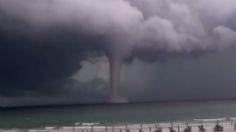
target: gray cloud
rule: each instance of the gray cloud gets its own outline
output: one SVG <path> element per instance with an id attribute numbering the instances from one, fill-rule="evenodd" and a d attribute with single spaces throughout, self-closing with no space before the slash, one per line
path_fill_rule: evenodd
<path id="1" fill-rule="evenodd" d="M 66 83 L 74 74 L 80 70 L 80 62 L 92 56 L 106 55 L 110 60 L 114 59 L 122 64 L 124 60 L 130 61 L 136 58 L 143 60 L 147 62 L 159 61 L 178 56 L 181 57 L 187 55 L 192 56 L 196 56 L 200 55 L 204 52 L 214 51 L 236 46 L 236 32 L 234 16 L 236 15 L 236 2 L 233 0 L 201 0 L 197 1 L 191 0 L 101 0 L 22 0 L 0 0 L 0 35 L 1 55 L 0 94 L 3 96 L 16 96 L 40 94 L 60 92 Z M 116 78 L 117 74 L 111 78 Z"/>

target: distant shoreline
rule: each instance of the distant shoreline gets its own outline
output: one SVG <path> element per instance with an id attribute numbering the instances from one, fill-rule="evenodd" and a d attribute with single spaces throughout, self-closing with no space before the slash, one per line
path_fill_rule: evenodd
<path id="1" fill-rule="evenodd" d="M 206 102 L 223 101 L 236 101 L 236 98 L 210 98 L 208 99 L 191 99 L 173 100 L 168 100 L 150 101 L 140 101 L 136 102 L 122 103 L 81 103 L 63 104 L 51 104 L 35 105 L 31 105 L 13 106 L 0 106 L 0 110 L 18 109 L 30 109 L 45 108 L 49 108 L 66 107 L 77 107 L 96 106 L 104 106 L 121 105 L 125 105 L 142 104 L 150 104 L 157 103 L 161 104 L 170 103 L 187 103 L 196 102 L 194 103 L 201 102 Z"/>

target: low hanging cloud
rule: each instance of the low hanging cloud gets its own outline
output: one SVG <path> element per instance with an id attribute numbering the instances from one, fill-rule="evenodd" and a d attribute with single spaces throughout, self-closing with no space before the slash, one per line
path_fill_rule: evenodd
<path id="1" fill-rule="evenodd" d="M 179 56 L 199 54 L 210 51 L 216 51 L 223 48 L 234 47 L 236 43 L 236 28 L 235 24 L 236 8 L 236 0 L 197 0 L 199 1 L 190 0 L 98 0 L 0 0 L 0 52 L 1 56 L 0 75 L 0 96 L 15 96 L 51 93 L 59 92 L 71 76 L 80 70 L 81 67 L 80 62 L 87 59 L 88 56 L 95 56 L 104 55 L 110 58 L 120 60 L 132 60 L 132 58 L 137 58 L 148 62 L 170 57 Z"/>

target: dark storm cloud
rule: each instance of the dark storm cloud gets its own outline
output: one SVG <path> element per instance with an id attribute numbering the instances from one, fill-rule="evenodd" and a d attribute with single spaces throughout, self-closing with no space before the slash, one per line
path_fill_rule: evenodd
<path id="1" fill-rule="evenodd" d="M 234 46 L 236 41 L 235 20 L 236 4 L 235 0 L 198 0 L 200 1 L 189 0 L 98 0 L 0 0 L 0 57 L 1 64 L 0 67 L 0 95 L 5 96 L 44 94 L 59 92 L 63 89 L 65 84 L 72 75 L 80 70 L 80 61 L 85 59 L 89 56 L 104 54 L 109 58 L 116 59 L 122 63 L 123 59 L 130 60 L 137 58 L 147 61 L 163 60 L 163 58 L 170 58 L 174 56 L 181 56 L 188 55 L 197 56 L 205 51 L 209 51 Z"/>
<path id="2" fill-rule="evenodd" d="M 0 81 L 0 95 L 5 96 L 9 96 L 42 94 L 47 94 L 60 92 L 60 88 L 64 83 L 65 80 L 70 77 L 81 68 L 80 61 L 86 58 L 86 51 L 88 50 L 92 52 L 96 49 L 96 52 L 99 52 L 99 48 L 95 47 L 97 46 L 92 43 L 98 43 L 103 41 L 101 36 L 95 36 L 84 33 L 80 35 L 76 35 L 74 29 L 66 28 L 58 24 L 51 27 L 47 29 L 43 29 L 42 33 L 28 34 L 32 32 L 33 28 L 28 25 L 25 21 L 20 21 L 17 19 L 6 16 L 1 17 L 1 24 L 6 23 L 5 27 L 1 27 L 0 39 L 1 47 L 0 51 L 1 59 L 0 72 L 1 70 Z"/>
<path id="3" fill-rule="evenodd" d="M 114 47 L 111 45 L 114 34 L 124 35 L 122 30 L 129 26 L 125 23 L 133 24 L 134 23 L 127 18 L 137 12 L 131 10 L 130 13 L 125 11 L 116 14 L 114 9 L 109 9 L 109 4 L 118 5 L 117 9 L 122 8 L 129 10 L 129 4 L 122 1 L 103 1 L 96 6 L 92 6 L 89 2 L 83 1 L 76 1 L 72 0 L 68 1 L 63 0 L 57 1 L 52 1 L 48 0 L 42 1 L 37 0 L 33 1 L 27 0 L 22 1 L 10 0 L 11 1 L 0 0 L 0 14 L 1 20 L 0 25 L 1 37 L 1 73 L 0 77 L 1 83 L 0 94 L 3 96 L 20 96 L 48 94 L 53 94 L 62 92 L 70 77 L 81 69 L 80 61 L 86 59 L 86 57 L 100 54 L 102 52 L 108 54 L 114 54 L 108 50 Z M 119 31 L 119 27 L 123 27 L 121 31 Z"/>

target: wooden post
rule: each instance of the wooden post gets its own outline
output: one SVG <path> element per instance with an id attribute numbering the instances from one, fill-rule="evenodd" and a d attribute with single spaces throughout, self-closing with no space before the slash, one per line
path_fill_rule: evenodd
<path id="1" fill-rule="evenodd" d="M 91 132 L 93 132 L 93 125 L 91 125 Z"/>
<path id="2" fill-rule="evenodd" d="M 149 132 L 151 132 L 152 128 L 150 126 L 149 128 Z"/>
<path id="3" fill-rule="evenodd" d="M 120 127 L 120 132 L 122 132 L 122 129 Z"/>
<path id="4" fill-rule="evenodd" d="M 141 122 L 141 131 L 143 128 L 143 124 Z"/>
<path id="5" fill-rule="evenodd" d="M 105 132 L 107 132 L 107 125 L 105 125 Z"/>
<path id="6" fill-rule="evenodd" d="M 126 122 L 125 127 L 126 132 L 127 132 L 128 128 L 127 124 Z"/>
<path id="7" fill-rule="evenodd" d="M 178 125 L 178 132 L 180 132 L 180 127 Z"/>
<path id="8" fill-rule="evenodd" d="M 236 128 L 236 124 L 234 120 L 234 131 Z"/>

